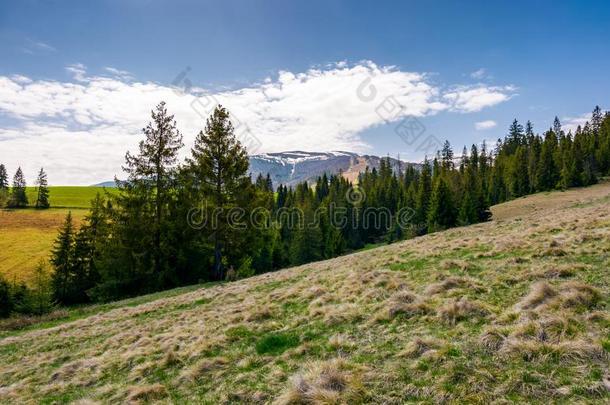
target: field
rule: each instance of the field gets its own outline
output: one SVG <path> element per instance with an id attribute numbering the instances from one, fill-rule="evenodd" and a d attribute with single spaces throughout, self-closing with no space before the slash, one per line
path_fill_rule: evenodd
<path id="1" fill-rule="evenodd" d="M 103 194 L 105 190 L 112 193 L 114 189 L 95 187 L 50 187 L 50 202 L 52 208 L 44 210 L 37 210 L 33 208 L 14 210 L 0 209 L 0 273 L 10 281 L 28 282 L 32 273 L 33 268 L 42 260 L 47 260 L 52 246 L 57 234 L 57 230 L 63 222 L 68 212 L 71 212 L 77 225 L 87 213 L 90 202 L 98 192 Z M 34 204 L 36 199 L 36 192 L 34 187 L 27 189 L 30 204 Z"/>
<path id="2" fill-rule="evenodd" d="M 610 183 L 587 189 L 536 195 L 494 207 L 495 221 L 446 231 L 333 259 L 220 285 L 204 285 L 111 304 L 68 311 L 58 319 L 20 331 L 6 332 L 0 338 L 0 403 L 91 403 L 100 402 L 336 404 L 421 402 L 426 403 L 608 403 L 610 399 L 610 276 Z"/>

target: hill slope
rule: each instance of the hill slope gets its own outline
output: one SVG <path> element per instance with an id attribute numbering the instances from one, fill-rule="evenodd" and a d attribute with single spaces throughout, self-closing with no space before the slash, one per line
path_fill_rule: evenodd
<path id="1" fill-rule="evenodd" d="M 494 208 L 502 213 L 496 221 L 439 233 L 346 256 L 226 284 L 212 286 L 134 306 L 130 304 L 49 328 L 22 332 L 0 339 L 0 401 L 17 403 L 66 402 L 81 399 L 115 402 L 119 401 L 289 403 L 401 403 L 405 401 L 441 402 L 554 401 L 607 402 L 610 398 L 609 361 L 610 357 L 610 276 L 610 186 L 605 184 L 589 189 L 532 196 Z"/>
<path id="2" fill-rule="evenodd" d="M 72 212 L 74 221 L 77 225 L 86 214 L 90 206 L 90 202 L 98 193 L 115 192 L 114 189 L 107 189 L 100 187 L 77 187 L 51 186 L 50 191 L 50 201 L 52 208 L 44 210 L 36 210 L 32 208 L 14 210 L 0 209 L 0 275 L 11 281 L 29 281 L 35 266 L 42 260 L 47 260 L 59 228 L 63 222 L 68 212 Z M 28 198 L 31 205 L 35 204 L 36 198 L 36 187 L 27 187 Z"/>

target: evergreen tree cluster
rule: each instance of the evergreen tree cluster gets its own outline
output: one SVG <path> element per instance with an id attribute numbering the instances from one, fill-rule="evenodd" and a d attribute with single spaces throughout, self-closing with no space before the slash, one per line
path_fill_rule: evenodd
<path id="1" fill-rule="evenodd" d="M 29 203 L 26 191 L 26 182 L 24 174 L 19 166 L 13 178 L 12 187 L 9 187 L 9 180 L 6 168 L 3 164 L 0 164 L 0 207 L 17 208 L 25 208 Z M 41 167 L 36 182 L 36 192 L 37 198 L 35 204 L 36 208 L 42 209 L 50 207 L 49 198 L 49 191 L 46 172 Z"/>
<path id="2" fill-rule="evenodd" d="M 485 144 L 464 149 L 461 158 L 456 158 L 449 142 L 431 159 L 426 159 L 420 168 L 413 165 L 392 166 L 389 158 L 382 160 L 379 167 L 361 173 L 355 185 L 340 175 L 322 175 L 312 185 L 305 182 L 292 187 L 281 185 L 274 189 L 270 176 L 248 177 L 248 154 L 235 136 L 228 111 L 219 106 L 208 119 L 185 161 L 177 161 L 182 139 L 173 119 L 162 102 L 152 113 L 151 123 L 144 129 L 145 139 L 140 143 L 138 154 L 127 154 L 125 168 L 128 179 L 117 182 L 119 194 L 99 196 L 93 201 L 91 210 L 80 229 L 74 229 L 69 215 L 57 239 L 52 258 L 54 299 L 63 304 L 114 299 L 202 281 L 234 279 L 332 257 L 361 248 L 370 243 L 390 242 L 448 228 L 485 221 L 490 218 L 490 205 L 537 191 L 588 185 L 610 172 L 610 116 L 595 108 L 591 122 L 573 134 L 562 131 L 559 121 L 542 136 L 534 134 L 531 123 L 524 128 L 516 121 L 510 126 L 508 135 L 490 153 Z"/>

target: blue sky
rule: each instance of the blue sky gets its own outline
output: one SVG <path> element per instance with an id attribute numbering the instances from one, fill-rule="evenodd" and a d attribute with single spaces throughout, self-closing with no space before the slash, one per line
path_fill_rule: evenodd
<path id="1" fill-rule="evenodd" d="M 397 124 L 413 115 L 425 128 L 425 135 L 450 140 L 458 152 L 463 145 L 502 137 L 512 118 L 532 121 L 539 132 L 549 126 L 556 114 L 568 129 L 583 121 L 596 104 L 608 109 L 610 58 L 610 3 L 573 1 L 486 2 L 428 1 L 373 2 L 357 1 L 87 1 L 36 1 L 0 2 L 0 80 L 0 160 L 13 172 L 17 165 L 23 165 L 30 180 L 38 166 L 45 166 L 54 184 L 83 184 L 110 179 L 119 170 L 125 149 L 134 147 L 149 110 L 163 97 L 174 112 L 188 145 L 203 120 L 187 114 L 192 98 L 167 92 L 179 73 L 190 67 L 186 77 L 196 95 L 214 95 L 243 121 L 261 145 L 258 152 L 292 149 L 326 150 L 339 148 L 416 160 L 422 157 L 415 144 L 407 144 L 394 132 Z M 393 120 L 376 119 L 372 113 L 389 97 L 398 100 L 407 111 Z M 375 99 L 365 102 L 357 99 L 358 86 L 368 74 L 379 91 Z M 337 93 L 336 103 L 328 102 Z"/>

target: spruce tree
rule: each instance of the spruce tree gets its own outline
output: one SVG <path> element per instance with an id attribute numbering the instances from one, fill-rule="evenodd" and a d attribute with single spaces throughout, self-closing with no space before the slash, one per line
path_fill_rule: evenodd
<path id="1" fill-rule="evenodd" d="M 22 171 L 20 167 L 19 167 L 14 175 L 10 198 L 9 201 L 9 207 L 14 208 L 21 208 L 26 207 L 28 203 L 28 199 L 26 193 L 26 183 L 25 178 Z"/>
<path id="2" fill-rule="evenodd" d="M 176 123 L 173 115 L 168 114 L 165 102 L 160 102 L 151 113 L 152 121 L 142 130 L 146 138 L 139 143 L 139 152 L 136 156 L 128 152 L 125 157 L 126 164 L 123 168 L 128 175 L 127 186 L 122 188 L 128 196 L 151 205 L 153 211 L 152 216 L 149 220 L 150 227 L 149 231 L 152 235 L 152 247 L 153 269 L 156 276 L 159 277 L 163 267 L 167 265 L 162 243 L 162 235 L 168 226 L 167 219 L 168 205 L 172 196 L 173 182 L 175 178 L 175 166 L 177 162 L 179 149 L 183 146 L 182 137 L 176 127 Z"/>
<path id="3" fill-rule="evenodd" d="M 235 234 L 229 226 L 226 215 L 229 209 L 234 207 L 244 189 L 250 182 L 247 174 L 249 163 L 247 152 L 235 136 L 228 110 L 219 105 L 215 109 L 211 116 L 207 119 L 205 129 L 197 135 L 194 146 L 191 151 L 191 157 L 188 161 L 190 173 L 200 182 L 199 187 L 201 201 L 206 201 L 211 205 L 210 210 L 216 213 L 215 218 L 216 222 L 211 236 L 214 244 L 214 262 L 213 269 L 215 278 L 220 280 L 224 279 L 224 271 L 223 256 L 226 252 L 229 233 Z"/>
<path id="4" fill-rule="evenodd" d="M 415 224 L 424 229 L 427 222 L 427 217 L 431 191 L 431 169 L 429 161 L 426 159 L 423 164 L 418 184 L 417 193 L 415 199 Z"/>
<path id="5" fill-rule="evenodd" d="M 435 183 L 430 200 L 430 204 L 427 218 L 429 231 L 435 231 L 445 229 L 455 226 L 457 217 L 456 207 L 451 190 L 444 177 L 445 176 L 440 176 Z"/>
<path id="6" fill-rule="evenodd" d="M 50 204 L 49 203 L 49 191 L 48 187 L 47 176 L 43 168 L 41 168 L 38 175 L 36 183 L 37 187 L 37 198 L 35 207 L 39 209 L 44 208 L 49 208 Z"/>
<path id="7" fill-rule="evenodd" d="M 8 175 L 5 166 L 2 164 L 0 164 L 0 190 L 7 190 L 9 185 L 8 179 Z"/>
<path id="8" fill-rule="evenodd" d="M 54 298 L 59 302 L 63 304 L 68 304 L 73 303 L 73 287 L 72 283 L 73 279 L 74 249 L 74 232 L 71 212 L 69 212 L 66 217 L 64 224 L 60 230 L 53 247 L 50 261 L 54 268 L 54 272 L 51 281 L 54 293 Z"/>
<path id="9" fill-rule="evenodd" d="M 9 195 L 9 190 L 8 175 L 5 166 L 2 164 L 0 164 L 0 208 L 5 206 L 7 202 Z"/>
<path id="10" fill-rule="evenodd" d="M 542 144 L 536 171 L 536 189 L 540 191 L 546 191 L 552 189 L 556 186 L 559 172 L 556 167 L 554 155 L 557 147 L 557 137 L 553 131 L 548 131 Z"/>
<path id="11" fill-rule="evenodd" d="M 29 304 L 31 312 L 37 315 L 41 315 L 50 312 L 53 308 L 53 297 L 52 278 L 47 268 L 47 264 L 42 260 L 35 268 L 34 271 L 32 283 L 30 291 L 30 302 Z"/>

